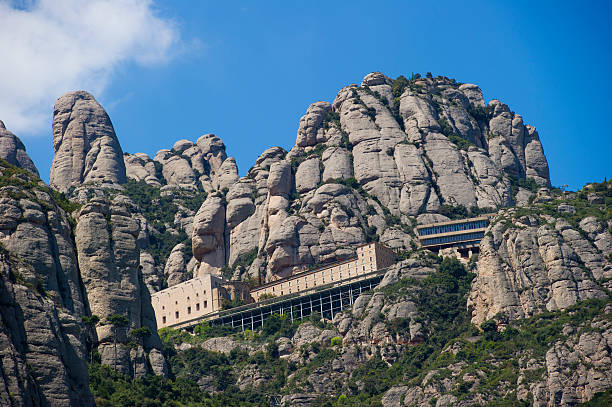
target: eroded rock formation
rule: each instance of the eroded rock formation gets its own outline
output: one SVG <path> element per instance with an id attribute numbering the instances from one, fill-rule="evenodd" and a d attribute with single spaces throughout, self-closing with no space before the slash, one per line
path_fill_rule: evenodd
<path id="1" fill-rule="evenodd" d="M 56 102 L 54 107 L 53 130 L 53 145 L 55 153 L 50 174 L 50 185 L 62 192 L 66 192 L 70 187 L 77 187 L 84 183 L 119 184 L 126 182 L 125 165 L 123 159 L 123 154 L 109 117 L 102 107 L 91 94 L 83 91 L 74 91 L 62 95 Z"/>

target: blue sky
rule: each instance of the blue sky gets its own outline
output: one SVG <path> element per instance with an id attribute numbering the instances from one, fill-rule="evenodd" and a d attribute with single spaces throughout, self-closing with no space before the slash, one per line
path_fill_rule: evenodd
<path id="1" fill-rule="evenodd" d="M 612 175 L 609 162 L 612 148 L 609 120 L 612 90 L 610 8 L 607 2 L 590 2 L 587 8 L 576 2 L 504 2 L 490 1 L 456 2 L 355 1 L 345 2 L 284 2 L 238 1 L 233 2 L 143 1 L 151 20 L 137 35 L 148 46 L 159 46 L 144 58 L 138 58 L 144 46 L 131 44 L 124 53 L 109 52 L 115 59 L 98 70 L 86 71 L 78 81 L 66 80 L 66 90 L 88 86 L 110 114 L 124 151 L 153 154 L 180 139 L 196 140 L 202 134 L 215 133 L 225 141 L 228 154 L 236 157 L 241 175 L 246 173 L 260 153 L 275 144 L 288 149 L 294 144 L 299 119 L 312 101 L 333 100 L 340 87 L 359 82 L 369 72 L 380 71 L 391 77 L 430 72 L 481 86 L 486 100 L 499 99 L 538 129 L 550 167 L 553 186 L 568 184 L 572 190 Z M 2 115 L 0 100 L 0 117 L 24 142 L 45 180 L 52 160 L 51 122 L 52 99 L 43 125 L 15 129 Z M 155 37 L 164 29 L 169 29 L 169 36 Z"/>

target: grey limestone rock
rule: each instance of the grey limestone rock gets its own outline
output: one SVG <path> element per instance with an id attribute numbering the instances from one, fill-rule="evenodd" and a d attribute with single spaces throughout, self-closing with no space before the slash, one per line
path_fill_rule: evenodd
<path id="1" fill-rule="evenodd" d="M 3 186 L 0 190 L 0 347 L 0 386 L 7 391 L 0 391 L 0 404 L 34 406 L 47 404 L 62 406 L 93 406 L 93 401 L 88 387 L 87 358 L 87 342 L 85 329 L 81 322 L 81 317 L 87 314 L 87 299 L 81 287 L 76 251 L 72 242 L 70 226 L 67 215 L 54 200 L 50 190 L 33 174 L 27 174 L 23 179 L 35 187 L 24 186 L 20 187 Z M 0 164 L 0 172 L 5 168 Z"/>
<path id="2" fill-rule="evenodd" d="M 302 147 L 313 146 L 318 143 L 325 141 L 324 134 L 323 123 L 328 113 L 331 109 L 329 102 L 316 102 L 311 105 L 304 116 L 300 120 L 297 136 L 296 145 Z"/>
<path id="3" fill-rule="evenodd" d="M 566 308 L 581 300 L 593 298 L 602 298 L 606 296 L 597 281 L 610 275 L 610 271 L 604 271 L 605 260 L 602 253 L 598 251 L 593 240 L 585 239 L 562 218 L 554 220 L 555 225 L 554 229 L 534 216 L 528 217 L 513 217 L 514 210 L 510 209 L 497 216 L 513 219 L 509 229 L 504 222 L 494 220 L 481 244 L 477 267 L 477 276 L 473 283 L 468 305 L 472 315 L 472 322 L 477 325 L 499 313 L 503 313 L 510 319 L 529 317 L 545 310 L 557 310 Z M 584 269 L 583 264 L 587 265 L 591 269 Z"/>
<path id="4" fill-rule="evenodd" d="M 57 100 L 54 107 L 53 128 L 53 145 L 55 153 L 51 168 L 50 179 L 50 185 L 64 193 L 71 187 L 79 186 L 84 183 L 93 182 L 105 184 L 121 184 L 126 182 L 126 172 L 122 150 L 109 117 L 102 107 L 91 94 L 83 91 L 74 91 L 63 95 Z"/>
<path id="5" fill-rule="evenodd" d="M 221 268 L 225 263 L 225 205 L 222 199 L 217 196 L 209 196 L 199 209 L 194 219 L 192 239 L 192 249 L 193 255 L 201 264 L 198 271 L 199 275 L 206 273 L 219 274 Z"/>
<path id="6" fill-rule="evenodd" d="M 165 264 L 164 273 L 168 286 L 171 287 L 180 283 L 186 281 L 192 277 L 187 271 L 187 265 L 185 259 L 186 255 L 185 251 L 187 247 L 182 243 L 178 243 L 172 250 Z"/>
<path id="7" fill-rule="evenodd" d="M 147 357 L 156 374 L 165 374 L 165 362 L 161 356 L 161 345 L 150 300 L 150 292 L 139 276 L 141 259 L 137 241 L 140 231 L 140 223 L 132 216 L 133 204 L 124 196 L 118 195 L 110 203 L 106 198 L 98 197 L 92 198 L 81 207 L 77 219 L 77 225 L 74 232 L 79 266 L 91 313 L 100 317 L 102 321 L 114 314 L 120 314 L 128 318 L 128 326 L 117 331 L 118 336 L 116 339 L 110 324 L 98 325 L 96 331 L 102 363 L 112 366 L 127 374 L 139 374 L 132 371 L 134 363 L 133 358 Z M 144 354 L 139 352 L 133 353 L 123 344 L 127 342 L 127 334 L 129 330 L 139 328 L 147 325 L 152 334 L 144 340 Z M 114 345 L 115 338 L 119 343 L 116 353 Z"/>
<path id="8" fill-rule="evenodd" d="M 17 137 L 5 127 L 4 123 L 0 119 L 0 157 L 9 163 L 29 171 L 37 176 L 39 175 L 38 170 L 28 155 L 27 155 L 25 147 L 19 138 Z"/>

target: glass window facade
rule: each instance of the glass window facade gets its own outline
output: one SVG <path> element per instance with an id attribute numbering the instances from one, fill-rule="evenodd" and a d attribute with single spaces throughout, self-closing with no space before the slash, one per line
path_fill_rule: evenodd
<path id="1" fill-rule="evenodd" d="M 477 221 L 473 221 L 462 223 L 445 225 L 435 226 L 419 229 L 419 235 L 422 236 L 445 233 L 456 232 L 475 229 L 484 228 L 488 225 L 486 220 L 479 220 Z"/>
<path id="2" fill-rule="evenodd" d="M 481 240 L 484 236 L 484 232 L 480 231 L 482 232 L 478 232 L 463 234 L 447 236 L 443 236 L 434 238 L 423 239 L 422 243 L 424 246 L 433 245 L 452 243 L 456 242 L 473 241 L 477 241 Z"/>

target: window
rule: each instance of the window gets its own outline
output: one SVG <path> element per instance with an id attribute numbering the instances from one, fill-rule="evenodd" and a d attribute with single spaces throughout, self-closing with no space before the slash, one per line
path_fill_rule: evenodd
<path id="1" fill-rule="evenodd" d="M 191 314 L 191 306 L 188 306 L 187 309 L 187 313 L 188 315 Z"/>
<path id="2" fill-rule="evenodd" d="M 196 293 L 196 297 L 200 296 L 199 295 L 199 293 Z"/>
<path id="3" fill-rule="evenodd" d="M 166 324 L 166 316 L 163 316 L 162 319 L 162 323 L 165 324 Z"/>
<path id="4" fill-rule="evenodd" d="M 207 301 L 206 299 L 203 303 L 203 307 L 206 308 L 207 308 Z"/>
<path id="5" fill-rule="evenodd" d="M 200 305 L 198 302 L 196 305 L 196 311 L 199 311 L 200 309 Z"/>
<path id="6" fill-rule="evenodd" d="M 176 311 L 175 314 L 175 318 L 178 319 L 179 317 L 179 311 Z"/>
<path id="7" fill-rule="evenodd" d="M 165 310 L 165 306 L 162 306 L 162 310 Z"/>

